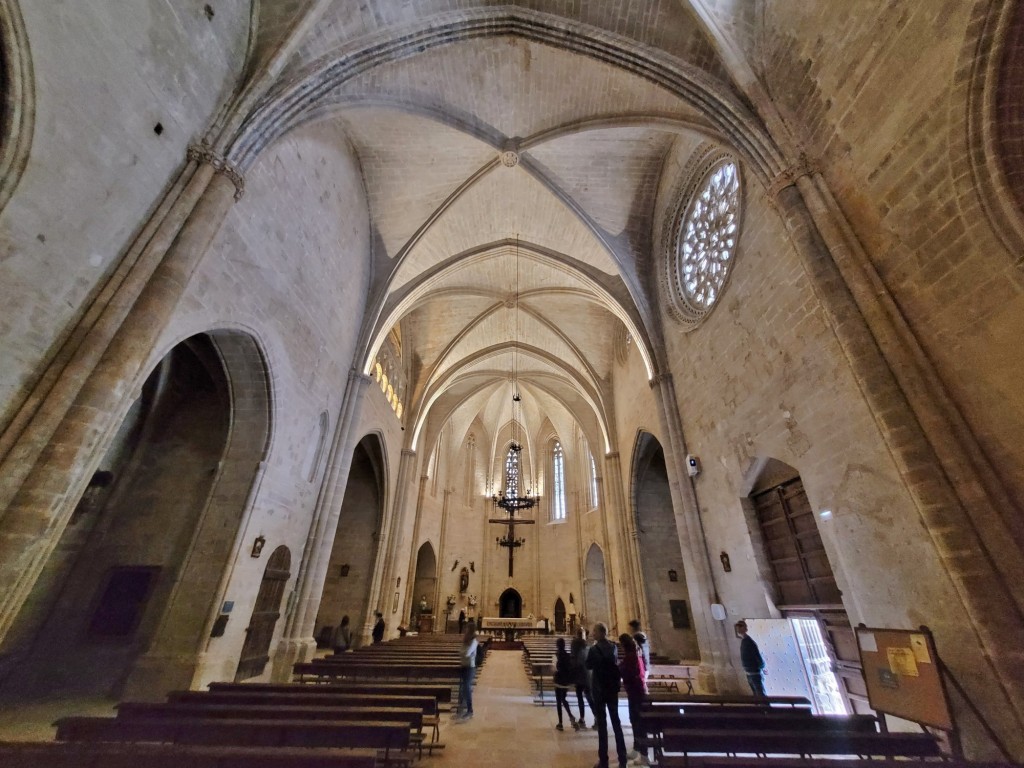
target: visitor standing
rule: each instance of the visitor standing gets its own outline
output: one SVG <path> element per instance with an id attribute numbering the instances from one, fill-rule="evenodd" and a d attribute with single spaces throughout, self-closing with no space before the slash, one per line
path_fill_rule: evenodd
<path id="1" fill-rule="evenodd" d="M 611 720 L 616 746 L 619 768 L 626 768 L 628 758 L 618 711 L 618 694 L 622 683 L 617 661 L 617 649 L 607 638 L 607 626 L 599 621 L 594 626 L 595 643 L 589 650 L 586 664 L 591 673 L 591 693 L 598 730 L 599 743 L 598 750 L 599 762 L 595 768 L 609 768 L 608 739 L 608 731 L 607 720 Z"/>
<path id="2" fill-rule="evenodd" d="M 629 622 L 629 626 L 632 633 L 632 638 L 638 647 L 645 669 L 645 681 L 650 674 L 651 660 L 650 642 L 647 635 L 641 631 L 641 625 L 639 620 L 635 619 Z"/>
<path id="3" fill-rule="evenodd" d="M 567 694 L 574 681 L 571 656 L 566 647 L 564 638 L 559 637 L 556 641 L 556 653 L 555 668 L 553 680 L 556 702 L 556 710 L 558 721 L 556 729 L 560 731 L 564 730 L 562 712 L 563 707 L 574 729 L 579 730 L 579 724 L 571 712 L 567 699 Z"/>
<path id="4" fill-rule="evenodd" d="M 586 728 L 584 696 L 588 703 L 593 714 L 594 706 L 590 694 L 590 687 L 589 676 L 586 664 L 589 647 L 586 638 L 586 633 L 583 627 L 576 628 L 575 636 L 570 647 L 574 682 L 580 716 L 578 722 L 578 728 Z M 594 727 L 596 730 L 597 724 L 595 719 Z"/>
<path id="5" fill-rule="evenodd" d="M 747 678 L 748 683 L 754 695 L 763 697 L 766 695 L 764 685 L 765 663 L 757 644 L 747 633 L 747 625 L 745 621 L 741 620 L 735 624 L 736 634 L 741 638 L 740 649 L 741 663 Z"/>
<path id="6" fill-rule="evenodd" d="M 639 744 L 644 735 L 641 720 L 642 705 L 647 693 L 644 662 L 634 639 L 628 634 L 621 634 L 619 641 L 623 649 L 623 657 L 619 664 L 622 684 L 627 693 L 629 718 L 633 735 L 633 748 L 631 758 L 641 757 L 643 765 L 649 765 L 648 760 L 647 748 Z"/>
<path id="7" fill-rule="evenodd" d="M 474 683 L 478 644 L 475 623 L 471 621 L 467 626 L 461 645 L 460 662 L 461 667 L 460 674 L 459 696 L 455 718 L 456 721 L 463 721 L 473 718 L 472 692 Z"/>
<path id="8" fill-rule="evenodd" d="M 342 617 L 341 622 L 336 631 L 335 637 L 334 648 L 335 654 L 344 653 L 352 648 L 352 632 L 350 626 L 350 619 L 348 615 Z"/>
<path id="9" fill-rule="evenodd" d="M 378 644 L 382 643 L 385 632 L 385 623 L 383 618 L 383 614 L 379 611 L 375 612 L 376 621 L 372 630 L 372 636 L 373 644 Z"/>

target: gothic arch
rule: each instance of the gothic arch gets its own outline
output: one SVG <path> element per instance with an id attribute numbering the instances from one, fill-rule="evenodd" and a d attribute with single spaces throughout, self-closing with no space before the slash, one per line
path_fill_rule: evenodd
<path id="1" fill-rule="evenodd" d="M 1024 60 L 1024 8 L 1016 2 L 979 2 L 976 6 L 970 30 L 961 50 L 958 70 L 967 70 L 972 74 L 965 82 L 954 87 L 950 101 L 951 157 L 959 157 L 966 147 L 972 173 L 968 182 L 960 182 L 960 204 L 967 219 L 975 207 L 980 207 L 998 237 L 1019 266 L 1024 266 L 1024 140 L 1021 136 L 1024 129 L 1024 76 L 1020 75 Z"/>
<path id="2" fill-rule="evenodd" d="M 675 518 L 664 451 L 658 439 L 648 432 L 641 431 L 636 438 L 631 471 L 631 504 L 636 526 L 638 558 L 642 575 L 646 621 L 653 648 L 666 655 L 682 659 L 700 659 L 700 651 L 692 621 L 687 580 L 687 569 L 682 555 Z"/>
<path id="3" fill-rule="evenodd" d="M 39 665 L 52 667 L 57 653 L 64 658 L 63 666 L 75 670 L 74 680 L 63 684 L 70 689 L 143 695 L 191 684 L 202 653 L 208 647 L 211 623 L 223 596 L 219 591 L 238 547 L 270 438 L 269 389 L 262 352 L 251 335 L 219 330 L 194 335 L 174 345 L 150 371 L 140 392 L 105 445 L 96 474 L 62 532 L 60 543 L 47 562 L 5 645 L 5 651 L 25 660 L 15 681 L 30 685 Z M 121 609 L 112 604 L 114 582 L 130 584 L 138 598 L 131 618 L 117 635 L 109 638 L 100 615 L 112 616 Z M 46 644 L 54 626 L 62 640 L 56 650 Z"/>
<path id="4" fill-rule="evenodd" d="M 316 620 L 315 637 L 326 627 L 336 626 L 343 615 L 348 615 L 356 628 L 362 626 L 370 610 L 375 574 L 378 568 L 379 548 L 386 504 L 386 468 L 382 442 L 378 433 L 369 433 L 362 438 L 354 449 Z"/>
<path id="5" fill-rule="evenodd" d="M 611 630 L 611 622 L 610 599 L 607 581 L 604 552 L 596 542 L 589 547 L 586 555 L 584 567 L 584 594 L 586 617 L 586 622 L 591 626 L 598 621 L 604 622 Z"/>
<path id="6" fill-rule="evenodd" d="M 28 39 L 21 13 L 18 0 L 0 0 L 0 92 L 2 96 L 0 103 L 0 212 L 6 206 L 23 173 L 27 163 L 32 141 L 35 111 L 34 77 Z"/>

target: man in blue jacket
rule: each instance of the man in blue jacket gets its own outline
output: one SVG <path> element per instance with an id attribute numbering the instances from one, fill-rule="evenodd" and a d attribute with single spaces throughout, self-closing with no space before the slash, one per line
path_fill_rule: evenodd
<path id="1" fill-rule="evenodd" d="M 740 650 L 741 663 L 754 696 L 765 696 L 764 679 L 765 663 L 756 643 L 747 633 L 747 625 L 745 621 L 741 620 L 735 624 L 737 635 L 741 637 Z"/>

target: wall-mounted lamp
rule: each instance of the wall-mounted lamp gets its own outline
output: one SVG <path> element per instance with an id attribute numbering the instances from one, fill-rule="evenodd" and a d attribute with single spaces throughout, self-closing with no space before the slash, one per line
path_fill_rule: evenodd
<path id="1" fill-rule="evenodd" d="M 720 554 L 720 560 L 722 564 L 723 569 L 726 573 L 731 572 L 731 563 L 729 555 L 724 550 Z"/>
<path id="2" fill-rule="evenodd" d="M 255 540 L 251 552 L 251 557 L 256 558 L 260 557 L 266 542 L 265 536 L 260 535 Z"/>
<path id="3" fill-rule="evenodd" d="M 348 577 L 350 569 L 350 565 L 346 563 L 341 565 L 339 573 L 340 577 Z"/>
<path id="4" fill-rule="evenodd" d="M 670 569 L 668 572 L 668 577 L 670 582 L 678 582 L 678 575 L 676 570 Z"/>

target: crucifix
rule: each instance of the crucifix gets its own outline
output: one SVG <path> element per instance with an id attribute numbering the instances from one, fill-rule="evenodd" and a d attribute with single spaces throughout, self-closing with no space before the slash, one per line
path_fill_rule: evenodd
<path id="1" fill-rule="evenodd" d="M 514 509 L 507 509 L 508 519 L 489 519 L 489 523 L 508 526 L 508 530 L 504 536 L 496 538 L 497 545 L 508 548 L 508 575 L 511 579 L 513 575 L 513 558 L 515 549 L 519 547 L 524 543 L 525 539 L 515 537 L 515 525 L 523 525 L 534 524 L 535 520 L 516 519 L 514 515 Z"/>

